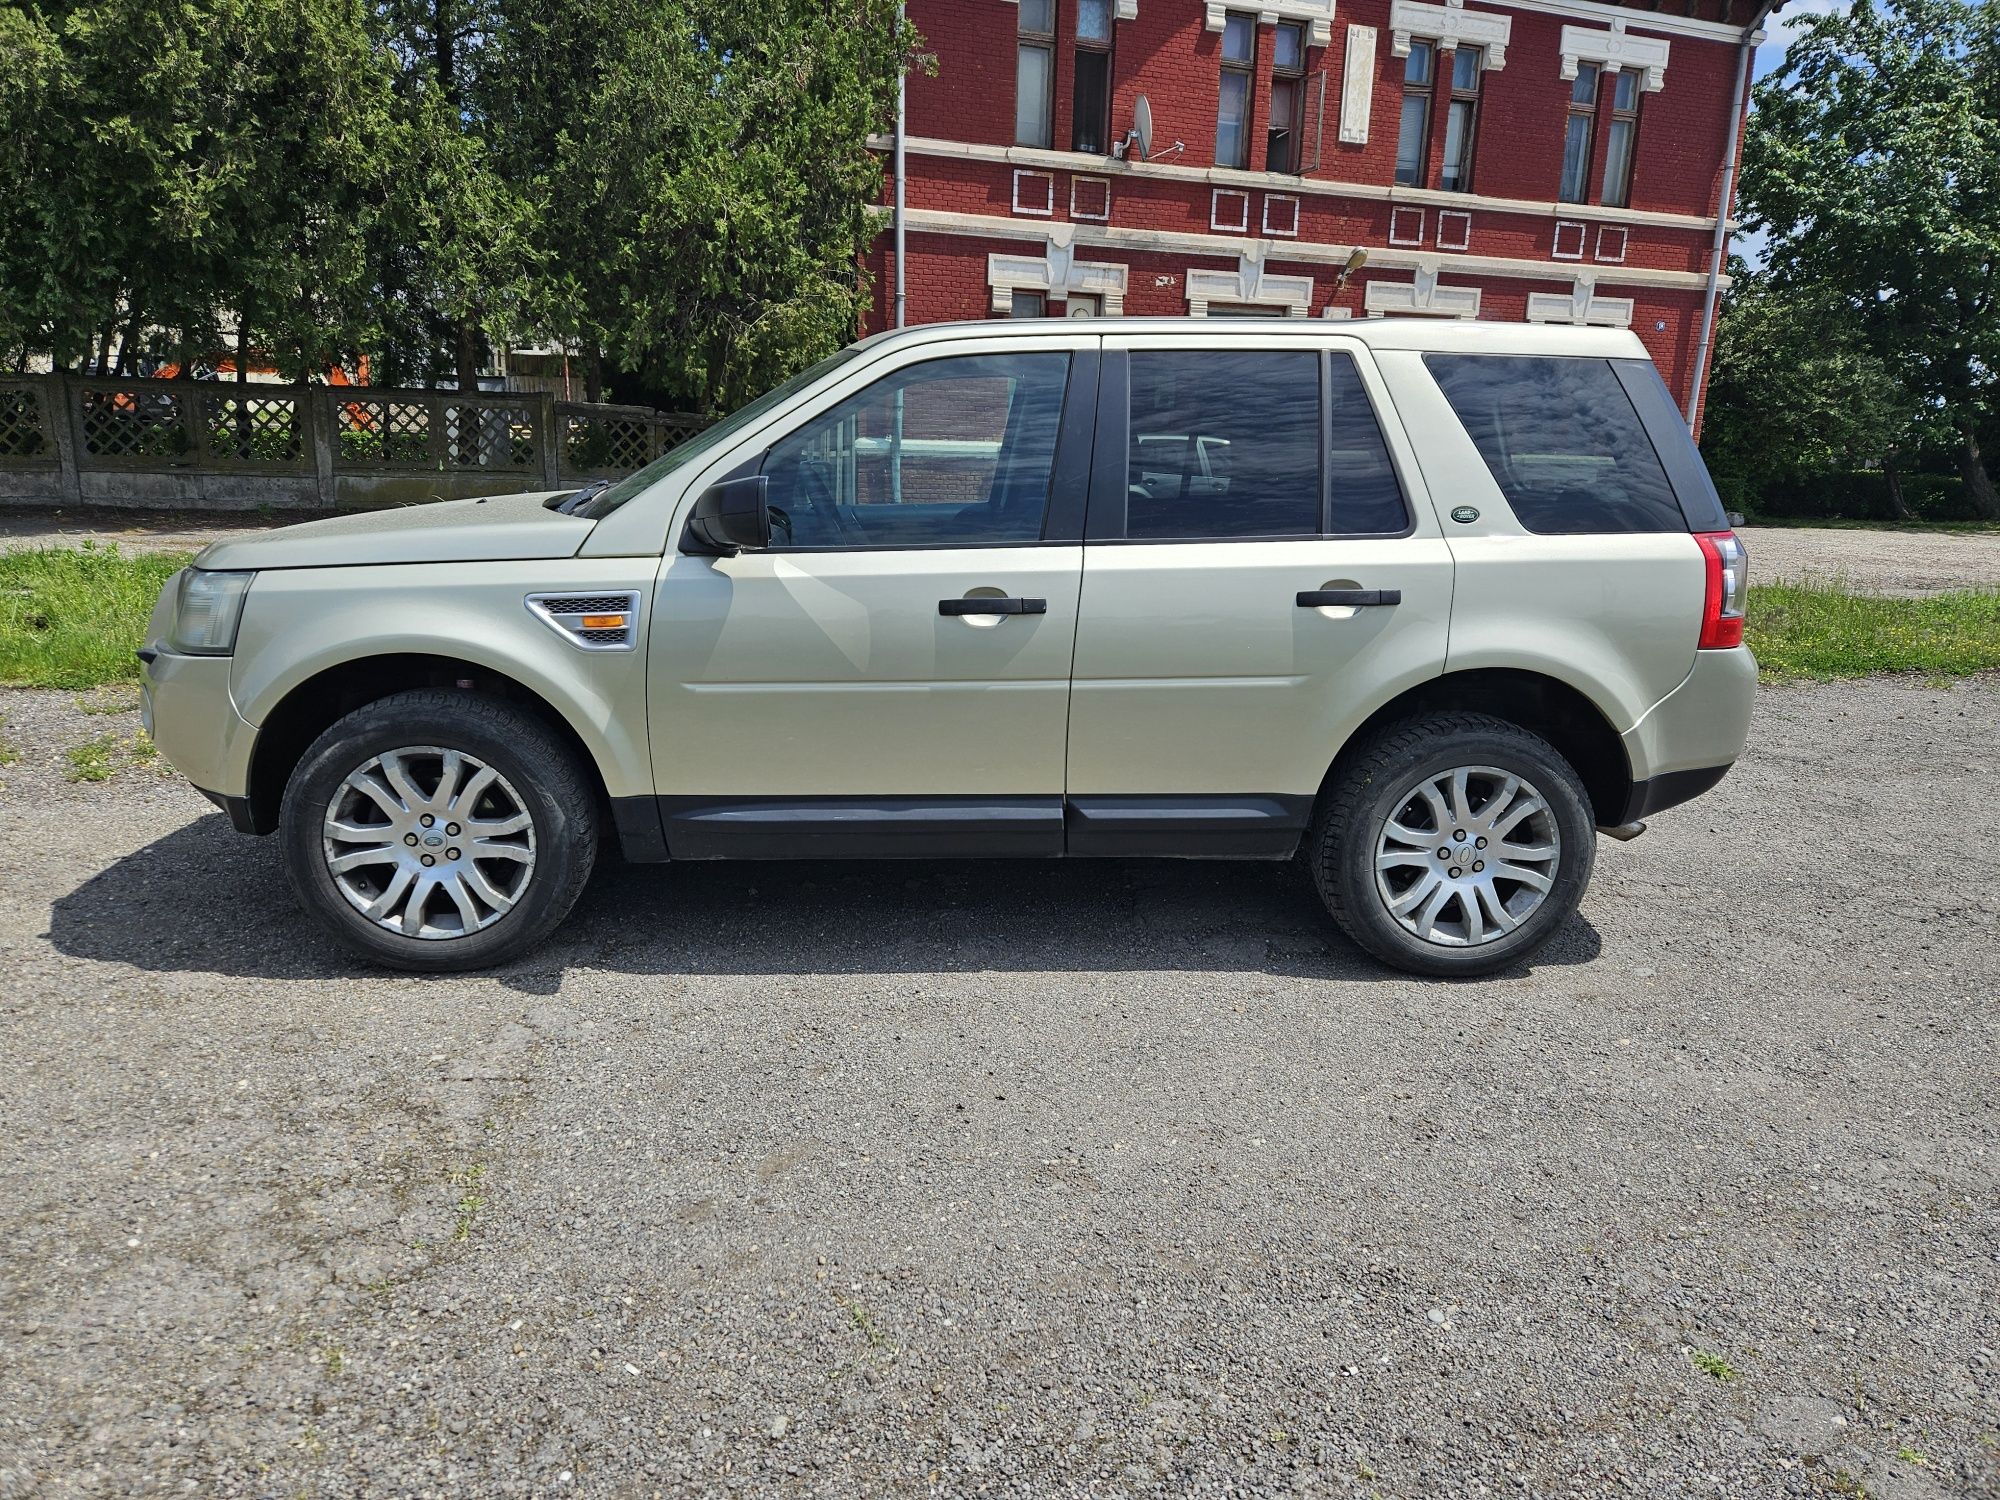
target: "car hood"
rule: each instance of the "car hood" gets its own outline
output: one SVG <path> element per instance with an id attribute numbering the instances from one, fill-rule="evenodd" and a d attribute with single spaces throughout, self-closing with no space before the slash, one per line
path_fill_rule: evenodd
<path id="1" fill-rule="evenodd" d="M 558 492 L 539 492 L 434 503 L 332 517 L 211 543 L 195 558 L 198 568 L 241 570 L 418 563 L 552 559 L 573 557 L 596 523 L 546 509 L 543 502 Z"/>

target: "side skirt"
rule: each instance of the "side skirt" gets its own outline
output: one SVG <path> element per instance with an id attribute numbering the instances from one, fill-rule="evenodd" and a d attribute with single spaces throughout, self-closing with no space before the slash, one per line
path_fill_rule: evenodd
<path id="1" fill-rule="evenodd" d="M 657 799 L 657 820 L 664 833 L 664 852 L 674 859 L 808 859 L 1138 857 L 1285 859 L 1295 851 L 1311 813 L 1312 796 L 1230 796 L 926 798 L 853 797 L 814 799 L 685 797 Z M 644 858 L 646 818 L 621 806 L 618 822 L 628 858 Z"/>

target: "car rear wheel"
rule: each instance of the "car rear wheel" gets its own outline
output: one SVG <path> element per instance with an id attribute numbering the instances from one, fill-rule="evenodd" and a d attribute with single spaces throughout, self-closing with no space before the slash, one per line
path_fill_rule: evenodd
<path id="1" fill-rule="evenodd" d="M 302 904 L 352 950 L 378 963 L 412 970 L 443 971 L 483 968 L 503 962 L 545 938 L 574 906 L 592 867 L 599 837 L 595 791 L 568 747 L 537 719 L 503 702 L 457 693 L 421 690 L 397 694 L 356 710 L 332 725 L 307 751 L 292 774 L 284 797 L 280 831 L 290 880 Z"/>
<path id="2" fill-rule="evenodd" d="M 1590 877 L 1595 851 L 1594 821 L 1585 790 L 1571 765 L 1545 741 L 1516 725 L 1481 714 L 1446 714 L 1395 724 L 1378 733 L 1349 756 L 1322 807 L 1308 851 L 1319 893 L 1338 924 L 1362 948 L 1394 967 L 1430 976 L 1484 975 L 1524 959 L 1541 947 L 1575 910 Z"/>

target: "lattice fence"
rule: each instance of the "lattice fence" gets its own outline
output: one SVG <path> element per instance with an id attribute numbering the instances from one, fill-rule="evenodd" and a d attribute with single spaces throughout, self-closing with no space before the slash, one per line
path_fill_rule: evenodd
<path id="1" fill-rule="evenodd" d="M 635 407 L 565 402 L 539 394 L 479 393 L 72 376 L 59 375 L 0 378 L 0 469 L 60 469 L 68 493 L 79 493 L 75 474 L 94 470 L 171 472 L 183 475 L 304 476 L 322 504 L 335 504 L 336 476 L 458 475 L 445 492 L 464 493 L 473 476 L 492 472 L 496 490 L 538 488 L 622 476 L 647 464 L 706 425 L 705 419 Z"/>

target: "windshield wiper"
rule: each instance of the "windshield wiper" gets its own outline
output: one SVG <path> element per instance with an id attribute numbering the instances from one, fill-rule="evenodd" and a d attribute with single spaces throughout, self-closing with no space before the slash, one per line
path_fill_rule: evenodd
<path id="1" fill-rule="evenodd" d="M 544 502 L 544 507 L 566 515 L 574 514 L 610 487 L 613 481 L 604 479 L 595 481 L 572 493 L 553 496 Z"/>

